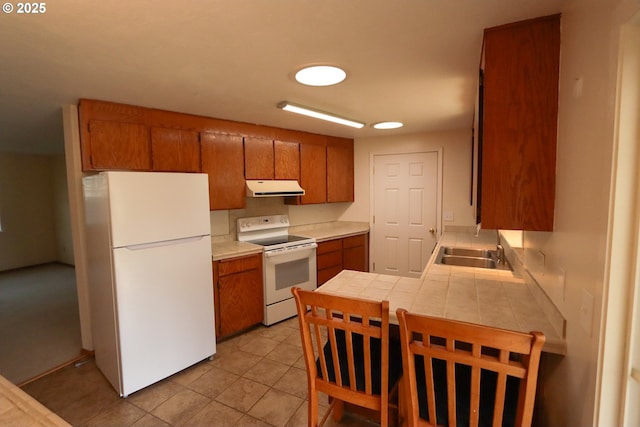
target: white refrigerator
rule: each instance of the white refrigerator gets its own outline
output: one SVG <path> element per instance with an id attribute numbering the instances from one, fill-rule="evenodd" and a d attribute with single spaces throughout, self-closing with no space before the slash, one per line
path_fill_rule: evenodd
<path id="1" fill-rule="evenodd" d="M 113 171 L 83 177 L 85 203 L 88 280 L 93 340 L 96 364 L 120 395 L 124 397 L 214 355 L 216 351 L 214 315 L 208 181 L 206 174 L 139 172 L 119 172 Z"/>

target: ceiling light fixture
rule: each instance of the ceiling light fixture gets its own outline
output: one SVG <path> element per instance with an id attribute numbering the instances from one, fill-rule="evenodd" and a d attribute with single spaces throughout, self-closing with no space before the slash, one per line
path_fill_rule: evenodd
<path id="1" fill-rule="evenodd" d="M 304 68 L 295 73 L 295 80 L 302 84 L 312 86 L 330 86 L 342 82 L 346 77 L 346 72 L 343 70 L 337 67 L 325 65 L 320 65 L 316 66 L 312 66 Z"/>
<path id="2" fill-rule="evenodd" d="M 300 105 L 291 103 L 287 101 L 283 101 L 278 104 L 277 107 L 283 110 L 303 115 L 344 125 L 356 128 L 360 128 L 364 127 L 365 123 L 349 119 L 330 113 L 314 109 Z"/>
<path id="3" fill-rule="evenodd" d="M 371 125 L 376 129 L 394 129 L 399 128 L 403 126 L 403 122 L 388 121 L 390 122 L 382 122 Z"/>

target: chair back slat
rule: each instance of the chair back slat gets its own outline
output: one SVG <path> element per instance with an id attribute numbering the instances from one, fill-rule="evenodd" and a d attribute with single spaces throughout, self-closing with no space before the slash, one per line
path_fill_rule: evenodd
<path id="1" fill-rule="evenodd" d="M 450 421 L 450 425 L 457 426 L 457 403 L 456 394 L 455 369 L 455 365 L 453 361 L 447 360 L 446 363 L 446 368 L 447 378 L 455 379 L 450 384 L 447 389 L 448 414 L 448 418 Z M 437 419 L 437 407 L 434 413 Z M 428 358 L 432 361 L 434 359 Z"/>
<path id="2" fill-rule="evenodd" d="M 471 373 L 470 400 L 470 427 L 477 427 L 479 424 L 480 390 L 480 382 L 481 372 L 480 368 L 476 367 L 472 367 Z"/>
<path id="3" fill-rule="evenodd" d="M 450 320 L 412 314 L 403 309 L 398 309 L 397 314 L 399 322 L 406 391 L 408 425 L 421 425 L 421 418 L 433 425 L 468 425 L 472 427 L 490 425 L 497 427 L 505 425 L 531 426 L 540 356 L 545 337 L 541 332 L 523 333 Z M 424 379 L 417 368 L 424 373 Z"/>

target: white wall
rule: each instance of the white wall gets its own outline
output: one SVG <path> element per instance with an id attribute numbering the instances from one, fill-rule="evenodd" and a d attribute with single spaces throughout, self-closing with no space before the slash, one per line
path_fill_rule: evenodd
<path id="1" fill-rule="evenodd" d="M 575 0 L 569 2 L 562 13 L 562 28 L 555 223 L 553 233 L 524 232 L 525 260 L 527 264 L 540 263 L 544 253 L 544 267 L 537 270 L 536 279 L 543 283 L 554 279 L 562 269 L 566 272 L 564 290 L 554 294 L 552 298 L 566 319 L 567 356 L 563 357 L 548 357 L 543 360 L 542 373 L 544 380 L 541 392 L 544 409 L 540 425 L 551 426 L 584 426 L 596 424 L 597 369 L 599 364 L 601 323 L 603 319 L 602 305 L 605 300 L 604 289 L 608 232 L 608 216 L 614 135 L 615 94 L 620 26 L 640 7 L 638 0 Z M 581 315 L 582 305 L 593 308 L 593 319 L 584 321 Z"/>
<path id="2" fill-rule="evenodd" d="M 51 158 L 46 156 L 0 153 L 0 219 L 2 223 L 2 232 L 0 232 L 0 271 L 56 261 L 56 241 Z"/>
<path id="3" fill-rule="evenodd" d="M 71 223 L 69 201 L 69 197 L 66 174 L 65 156 L 63 154 L 51 156 L 52 180 L 52 186 L 54 205 L 54 221 L 56 241 L 56 258 L 58 262 L 74 266 L 73 243 L 71 229 Z"/>
<path id="4" fill-rule="evenodd" d="M 412 134 L 390 137 L 386 136 L 356 139 L 354 143 L 354 182 L 355 202 L 347 207 L 339 219 L 347 221 L 369 221 L 370 213 L 370 170 L 371 154 L 406 153 L 436 151 L 442 148 L 443 158 L 443 211 L 449 211 L 454 212 L 454 221 L 444 223 L 444 225 L 460 225 L 467 226 L 475 224 L 473 209 L 470 203 L 471 175 L 471 129 L 442 132 Z"/>

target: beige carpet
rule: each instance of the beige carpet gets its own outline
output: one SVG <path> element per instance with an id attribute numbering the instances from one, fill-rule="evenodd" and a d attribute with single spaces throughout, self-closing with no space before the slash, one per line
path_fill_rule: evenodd
<path id="1" fill-rule="evenodd" d="M 44 265 L 14 270 L 0 273 L 0 374 L 15 384 L 20 384 L 77 357 L 81 350 L 81 343 L 75 274 L 74 267 L 53 263 Z"/>

